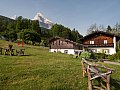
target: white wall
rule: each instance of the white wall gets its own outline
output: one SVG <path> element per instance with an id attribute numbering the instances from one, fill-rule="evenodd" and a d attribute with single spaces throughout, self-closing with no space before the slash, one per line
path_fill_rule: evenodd
<path id="1" fill-rule="evenodd" d="M 116 50 L 116 37 L 113 37 L 114 49 Z M 114 52 L 116 53 L 116 51 Z"/>
<path id="2" fill-rule="evenodd" d="M 64 53 L 65 50 L 68 50 L 68 53 L 66 54 L 73 54 L 74 56 L 74 49 L 50 49 L 50 52 L 59 52 Z"/>
<path id="3" fill-rule="evenodd" d="M 111 55 L 116 53 L 116 49 L 113 47 L 97 47 L 95 48 L 88 48 L 90 49 L 94 49 L 98 52 L 96 53 L 102 53 L 102 50 L 105 49 L 109 49 L 109 54 Z"/>
<path id="4" fill-rule="evenodd" d="M 88 48 L 91 49 L 95 49 L 97 53 L 102 53 L 103 49 L 108 49 L 109 51 L 110 56 L 111 55 L 116 53 L 116 49 L 113 47 L 97 47 L 93 48 Z M 70 54 L 74 55 L 76 50 L 77 52 L 78 50 L 78 53 L 82 52 L 82 50 L 68 49 L 49 49 L 49 52 L 57 52 L 66 53 L 63 51 L 68 50 L 68 53 L 66 54 Z"/>
<path id="5" fill-rule="evenodd" d="M 81 50 L 69 49 L 50 49 L 49 52 L 58 52 L 65 53 L 65 50 L 68 50 L 68 53 L 66 54 L 70 54 L 74 55 L 76 50 L 78 53 L 83 51 Z"/>

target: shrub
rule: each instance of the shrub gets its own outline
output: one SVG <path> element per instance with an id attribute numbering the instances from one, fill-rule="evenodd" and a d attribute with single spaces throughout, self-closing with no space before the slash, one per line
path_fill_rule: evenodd
<path id="1" fill-rule="evenodd" d="M 80 56 L 80 58 L 88 58 L 89 59 L 91 55 L 92 54 L 86 51 L 84 52 L 82 52 Z"/>
<path id="2" fill-rule="evenodd" d="M 91 53 L 91 54 L 90 58 L 93 59 L 98 59 L 96 60 L 101 59 L 106 59 L 107 57 L 107 55 L 103 53 Z"/>
<path id="3" fill-rule="evenodd" d="M 118 61 L 119 63 L 120 59 L 120 51 L 117 52 L 117 53 L 110 56 L 107 58 L 113 61 Z"/>
<path id="4" fill-rule="evenodd" d="M 78 55 L 73 55 L 73 58 L 78 58 Z"/>
<path id="5" fill-rule="evenodd" d="M 86 52 L 82 52 L 80 56 L 80 58 L 85 58 L 97 60 L 104 59 L 108 59 L 108 57 L 109 55 L 104 54 L 106 53 L 92 53 Z"/>

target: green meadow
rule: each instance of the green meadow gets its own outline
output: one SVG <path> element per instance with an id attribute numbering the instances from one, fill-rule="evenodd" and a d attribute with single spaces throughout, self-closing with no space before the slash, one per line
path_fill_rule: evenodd
<path id="1" fill-rule="evenodd" d="M 48 48 L 46 48 L 38 46 L 26 45 L 23 47 L 19 47 L 18 48 L 17 43 L 11 43 L 13 44 L 13 48 L 17 49 L 21 48 L 25 48 L 25 56 L 10 56 L 0 55 L 0 90 L 87 90 L 87 77 L 85 78 L 82 77 L 81 63 L 79 58 L 75 59 L 72 55 L 68 55 L 59 53 L 50 53 Z M 115 69 L 114 73 L 111 76 L 111 90 L 120 90 L 120 66 L 116 65 L 114 65 L 101 63 L 99 64 L 103 64 L 108 67 L 111 68 Z M 0 47 L 7 48 L 8 44 L 10 44 L 10 42 L 0 40 Z"/>

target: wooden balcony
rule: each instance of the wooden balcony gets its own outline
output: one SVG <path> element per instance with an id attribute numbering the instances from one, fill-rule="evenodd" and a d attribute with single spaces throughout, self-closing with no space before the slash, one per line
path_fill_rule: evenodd
<path id="1" fill-rule="evenodd" d="M 89 47 L 114 47 L 114 43 L 109 43 L 105 44 L 83 44 L 84 46 Z"/>
<path id="2" fill-rule="evenodd" d="M 61 45 L 51 45 L 50 49 L 73 49 L 73 46 L 69 46 Z"/>

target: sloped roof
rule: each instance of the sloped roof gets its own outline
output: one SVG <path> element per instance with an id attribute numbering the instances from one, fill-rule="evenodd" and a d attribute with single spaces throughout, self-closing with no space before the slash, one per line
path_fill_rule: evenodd
<path id="1" fill-rule="evenodd" d="M 75 45 L 83 45 L 76 42 L 72 41 L 68 39 L 65 39 L 61 37 L 56 36 L 56 37 L 51 38 L 49 41 L 49 43 L 50 43 L 55 40 L 60 39 L 67 42 L 71 43 Z"/>
<path id="2" fill-rule="evenodd" d="M 100 34 L 110 36 L 114 37 L 114 36 L 118 39 L 116 40 L 120 40 L 120 37 L 114 34 L 102 31 L 96 31 L 83 37 L 83 40 L 87 38 L 91 37 L 95 35 L 99 35 Z"/>

